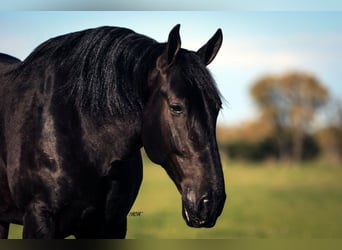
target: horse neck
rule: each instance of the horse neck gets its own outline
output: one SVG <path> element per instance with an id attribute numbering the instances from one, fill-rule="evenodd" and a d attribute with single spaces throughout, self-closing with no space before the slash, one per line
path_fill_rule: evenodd
<path id="1" fill-rule="evenodd" d="M 96 162 L 100 161 L 103 162 L 103 167 L 109 166 L 110 162 L 123 160 L 128 158 L 131 155 L 138 151 L 142 147 L 141 132 L 142 122 L 140 113 L 133 113 L 124 116 L 108 118 L 104 120 L 95 120 L 89 117 L 81 115 L 81 125 L 83 133 L 83 144 L 85 149 L 89 155 L 95 157 L 90 160 Z M 102 171 L 106 173 L 106 170 Z"/>

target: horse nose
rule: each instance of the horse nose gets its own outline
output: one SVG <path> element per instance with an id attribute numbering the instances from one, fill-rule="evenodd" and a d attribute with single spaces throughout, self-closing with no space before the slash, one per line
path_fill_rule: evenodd
<path id="1" fill-rule="evenodd" d="M 183 203 L 183 217 L 189 226 L 194 227 L 210 227 L 214 226 L 217 218 L 218 213 L 221 208 L 217 207 L 217 203 L 215 194 L 206 192 L 201 195 L 192 190 L 188 189 L 188 193 L 184 194 Z"/>

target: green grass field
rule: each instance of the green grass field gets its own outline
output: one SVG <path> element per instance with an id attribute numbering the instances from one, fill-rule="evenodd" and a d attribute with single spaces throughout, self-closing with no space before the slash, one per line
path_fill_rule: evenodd
<path id="1" fill-rule="evenodd" d="M 139 212 L 128 218 L 128 229 L 127 238 L 169 238 L 173 239 L 188 238 L 261 238 L 291 239 L 302 238 L 342 238 L 342 166 L 325 164 L 320 162 L 308 163 L 300 166 L 290 165 L 283 163 L 270 163 L 260 164 L 236 162 L 223 164 L 228 198 L 224 210 L 215 227 L 210 229 L 197 229 L 187 227 L 181 215 L 181 199 L 174 185 L 161 167 L 145 163 L 143 184 L 132 212 Z M 21 227 L 12 225 L 10 232 L 10 238 L 21 238 Z"/>

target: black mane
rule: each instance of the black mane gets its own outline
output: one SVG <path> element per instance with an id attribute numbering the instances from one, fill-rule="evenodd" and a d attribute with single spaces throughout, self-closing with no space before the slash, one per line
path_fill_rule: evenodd
<path id="1" fill-rule="evenodd" d="M 153 68 L 157 57 L 161 54 L 166 47 L 166 43 L 159 43 L 150 38 L 125 28 L 104 26 L 72 33 L 53 38 L 43 43 L 33 51 L 17 70 L 18 74 L 31 75 L 37 68 L 43 71 L 42 64 L 47 68 L 45 73 L 54 72 L 55 83 L 54 87 L 59 96 L 73 102 L 84 111 L 94 114 L 124 115 L 133 112 L 141 111 L 143 104 L 142 86 L 146 82 L 149 70 Z M 190 84 L 199 89 L 202 98 L 212 103 L 218 110 L 221 106 L 221 98 L 214 81 L 206 67 L 193 52 L 182 50 L 177 66 L 182 68 L 182 75 Z"/>
<path id="2" fill-rule="evenodd" d="M 141 85 L 146 79 L 148 70 L 152 68 L 157 56 L 161 53 L 165 45 L 158 43 L 152 39 L 125 28 L 111 27 L 106 26 L 68 34 L 51 39 L 47 41 L 34 50 L 24 62 L 20 70 L 24 74 L 29 72 L 30 68 L 24 65 L 30 65 L 30 67 L 38 66 L 43 63 L 47 64 L 55 70 L 60 81 L 55 81 L 59 86 L 55 86 L 56 92 L 74 102 L 78 106 L 84 110 L 95 114 L 99 112 L 114 115 L 122 115 L 141 110 L 142 106 L 142 92 Z"/>

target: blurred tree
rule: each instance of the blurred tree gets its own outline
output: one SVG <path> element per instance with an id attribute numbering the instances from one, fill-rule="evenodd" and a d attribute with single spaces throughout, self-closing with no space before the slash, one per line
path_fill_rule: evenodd
<path id="1" fill-rule="evenodd" d="M 327 115 L 327 119 L 329 124 L 336 127 L 342 128 L 342 97 L 336 97 L 331 99 L 328 106 L 327 104 L 327 112 L 326 110 Z"/>
<path id="2" fill-rule="evenodd" d="M 296 160 L 301 160 L 303 153 L 303 143 L 305 135 L 308 130 L 310 123 L 313 119 L 316 111 L 325 104 L 328 98 L 328 91 L 313 75 L 302 72 L 290 72 L 280 75 L 268 75 L 257 80 L 251 88 L 251 94 L 261 110 L 262 114 L 262 118 L 272 124 L 276 133 L 280 157 L 285 158 L 289 155 Z M 291 153 L 287 152 L 288 144 L 287 135 L 290 134 L 292 143 L 292 148 Z"/>
<path id="3" fill-rule="evenodd" d="M 341 97 L 337 98 L 332 98 L 327 106 L 325 110 L 327 118 L 326 126 L 316 131 L 315 136 L 326 159 L 335 161 L 342 162 L 342 101 Z"/>
<path id="4" fill-rule="evenodd" d="M 342 127 L 330 126 L 329 127 L 325 127 L 318 130 L 315 134 L 315 138 L 319 144 L 321 150 L 324 158 L 330 161 L 337 162 L 342 162 Z"/>

